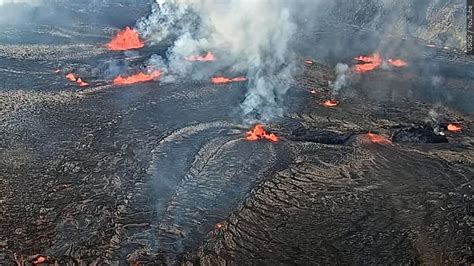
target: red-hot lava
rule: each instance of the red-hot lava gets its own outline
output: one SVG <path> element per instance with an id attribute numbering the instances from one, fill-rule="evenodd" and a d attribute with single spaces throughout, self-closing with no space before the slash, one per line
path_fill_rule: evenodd
<path id="1" fill-rule="evenodd" d="M 70 73 L 65 76 L 68 80 L 69 80 L 73 82 L 76 82 L 77 78 L 75 74 L 71 73 Z"/>
<path id="2" fill-rule="evenodd" d="M 381 144 L 389 144 L 392 142 L 383 136 L 369 132 L 368 131 L 368 136 L 372 143 Z"/>
<path id="3" fill-rule="evenodd" d="M 236 82 L 242 82 L 248 80 L 244 77 L 229 78 L 221 76 L 216 76 L 211 79 L 211 82 L 214 84 L 226 84 Z"/>
<path id="4" fill-rule="evenodd" d="M 185 57 L 186 60 L 189 61 L 196 61 L 203 62 L 214 61 L 215 59 L 215 57 L 213 53 L 209 52 L 204 56 L 200 55 L 193 55 Z"/>
<path id="5" fill-rule="evenodd" d="M 395 67 L 399 67 L 399 68 L 407 66 L 407 62 L 401 59 L 388 59 L 387 63 L 390 65 Z"/>
<path id="6" fill-rule="evenodd" d="M 31 262 L 36 265 L 37 264 L 45 263 L 46 261 L 46 257 L 40 255 L 40 256 L 37 257 Z"/>
<path id="7" fill-rule="evenodd" d="M 358 64 L 353 67 L 354 71 L 358 73 L 364 73 L 370 71 L 372 71 L 381 66 L 382 62 L 383 62 L 382 57 L 377 53 L 372 54 L 374 55 L 364 56 L 359 56 L 353 59 L 359 62 L 358 63 Z"/>
<path id="8" fill-rule="evenodd" d="M 144 46 L 144 42 L 139 38 L 139 36 L 138 32 L 131 28 L 127 26 L 124 30 L 120 31 L 107 45 L 108 50 L 122 51 L 141 48 Z"/>
<path id="9" fill-rule="evenodd" d="M 458 133 L 462 131 L 462 126 L 458 124 L 451 124 L 453 123 L 449 124 L 448 123 L 447 130 L 451 132 Z"/>
<path id="10" fill-rule="evenodd" d="M 80 87 L 84 87 L 89 85 L 88 83 L 84 81 L 79 77 L 73 73 L 70 73 L 65 76 L 65 77 L 72 82 L 76 82 Z"/>
<path id="11" fill-rule="evenodd" d="M 323 102 L 323 106 L 326 107 L 330 108 L 335 107 L 339 106 L 338 105 L 338 102 L 333 100 L 327 100 Z"/>
<path id="12" fill-rule="evenodd" d="M 84 87 L 89 85 L 88 83 L 84 81 L 80 78 L 79 77 L 76 81 L 76 82 L 80 87 Z"/>
<path id="13" fill-rule="evenodd" d="M 137 74 L 126 77 L 119 76 L 114 79 L 113 82 L 116 85 L 127 85 L 151 81 L 160 77 L 161 76 L 161 72 L 156 70 L 148 74 L 143 74 L 145 73 L 141 72 Z"/>
<path id="14" fill-rule="evenodd" d="M 277 142 L 279 139 L 276 135 L 272 133 L 268 134 L 265 130 L 263 126 L 259 124 L 257 124 L 254 128 L 254 129 L 247 132 L 247 136 L 246 139 L 250 141 L 256 141 L 260 139 L 264 139 L 273 142 Z"/>
<path id="15" fill-rule="evenodd" d="M 385 61 L 382 58 L 379 53 L 374 53 L 374 54 L 367 56 L 359 56 L 353 59 L 358 62 L 357 63 L 353 68 L 354 71 L 358 73 L 363 73 L 372 71 L 380 67 L 381 67 L 384 62 L 390 66 L 400 68 L 405 67 L 409 64 L 407 62 L 401 59 L 389 59 Z"/>

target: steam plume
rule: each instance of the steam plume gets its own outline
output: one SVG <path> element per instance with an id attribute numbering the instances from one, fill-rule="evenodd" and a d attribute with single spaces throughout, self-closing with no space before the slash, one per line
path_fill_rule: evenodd
<path id="1" fill-rule="evenodd" d="M 245 1 L 232 0 L 228 1 L 205 0 L 157 0 L 153 8 L 153 13 L 147 18 L 140 21 L 137 26 L 144 37 L 156 43 L 164 41 L 170 38 L 174 38 L 174 42 L 167 55 L 169 82 L 175 77 L 191 76 L 196 79 L 206 78 L 213 73 L 207 73 L 221 69 L 226 69 L 234 74 L 246 74 L 248 79 L 248 90 L 241 106 L 243 112 L 247 117 L 252 119 L 267 120 L 283 114 L 283 97 L 291 83 L 294 66 L 294 56 L 288 43 L 295 31 L 295 25 L 291 22 L 288 8 L 284 6 L 283 1 L 269 1 L 265 0 Z M 217 56 L 216 66 L 205 69 L 196 69 L 192 63 L 186 62 L 185 57 L 193 54 L 213 51 Z M 163 63 L 160 59 L 155 56 L 152 61 Z"/>

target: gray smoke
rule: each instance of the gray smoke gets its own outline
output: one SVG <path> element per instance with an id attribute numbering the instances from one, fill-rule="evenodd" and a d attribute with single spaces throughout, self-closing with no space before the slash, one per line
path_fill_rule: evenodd
<path id="1" fill-rule="evenodd" d="M 287 91 L 292 81 L 292 75 L 295 67 L 294 54 L 288 43 L 295 31 L 295 25 L 291 22 L 289 9 L 284 5 L 284 1 L 271 1 L 264 0 L 246 1 L 232 0 L 224 2 L 215 0 L 157 0 L 153 8 L 153 12 L 149 17 L 138 22 L 137 27 L 144 37 L 155 43 L 160 43 L 174 37 L 174 41 L 167 54 L 167 60 L 168 82 L 178 77 L 190 76 L 194 79 L 203 79 L 222 69 L 226 69 L 226 73 L 238 75 L 246 75 L 248 79 L 248 90 L 241 106 L 243 112 L 247 118 L 255 118 L 261 120 L 267 120 L 283 115 L 283 97 Z M 216 62 L 206 69 L 197 69 L 194 64 L 185 60 L 187 56 L 204 53 L 208 51 L 215 53 L 216 57 Z M 156 61 L 161 64 L 163 60 L 155 56 L 150 62 Z"/>

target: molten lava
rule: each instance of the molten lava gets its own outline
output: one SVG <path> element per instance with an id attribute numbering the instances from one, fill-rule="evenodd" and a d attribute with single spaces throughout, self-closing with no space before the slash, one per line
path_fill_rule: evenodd
<path id="1" fill-rule="evenodd" d="M 75 74 L 71 73 L 70 73 L 65 76 L 68 80 L 69 80 L 73 82 L 76 82 L 77 78 Z"/>
<path id="2" fill-rule="evenodd" d="M 359 56 L 353 59 L 359 62 L 358 63 L 354 68 L 353 68 L 355 72 L 359 73 L 363 73 L 367 72 L 372 71 L 380 67 L 383 61 L 381 56 L 377 53 L 374 54 L 369 56 Z"/>
<path id="3" fill-rule="evenodd" d="M 248 80 L 244 77 L 238 77 L 230 79 L 231 78 L 224 77 L 222 76 L 212 77 L 211 82 L 214 84 L 226 84 L 234 82 L 242 82 Z"/>
<path id="4" fill-rule="evenodd" d="M 369 132 L 368 131 L 368 136 L 372 143 L 381 144 L 389 144 L 392 142 L 383 136 Z"/>
<path id="5" fill-rule="evenodd" d="M 258 124 L 257 124 L 254 129 L 247 132 L 247 136 L 246 139 L 250 141 L 256 141 L 260 139 L 263 139 L 268 140 L 272 142 L 277 142 L 279 139 L 274 133 L 268 134 L 265 130 L 262 125 Z"/>
<path id="6" fill-rule="evenodd" d="M 458 133 L 462 131 L 462 126 L 461 126 L 457 124 L 448 124 L 447 129 L 447 130 L 451 132 Z"/>
<path id="7" fill-rule="evenodd" d="M 122 51 L 141 48 L 144 46 L 144 42 L 139 38 L 139 36 L 138 32 L 131 28 L 127 26 L 124 30 L 120 31 L 107 45 L 107 46 L 109 50 Z"/>
<path id="8" fill-rule="evenodd" d="M 80 87 L 84 87 L 89 85 L 88 83 L 84 81 L 80 78 L 79 77 L 76 81 L 76 82 Z"/>
<path id="9" fill-rule="evenodd" d="M 204 56 L 198 55 L 192 55 L 184 58 L 188 61 L 196 61 L 203 62 L 214 61 L 215 59 L 215 57 L 213 53 L 209 52 Z"/>
<path id="10" fill-rule="evenodd" d="M 127 85 L 151 81 L 160 77 L 162 72 L 158 71 L 154 71 L 148 74 L 145 74 L 142 72 L 139 73 L 131 76 L 125 77 L 120 76 L 120 75 L 113 80 L 114 85 Z"/>
<path id="11" fill-rule="evenodd" d="M 387 62 L 389 65 L 400 68 L 402 67 L 406 67 L 407 66 L 407 62 L 401 59 L 389 59 Z"/>
<path id="12" fill-rule="evenodd" d="M 46 257 L 42 256 L 39 256 L 35 258 L 32 262 L 34 264 L 40 264 L 46 262 Z"/>
<path id="13" fill-rule="evenodd" d="M 326 107 L 330 108 L 338 106 L 338 102 L 331 100 L 327 100 L 323 102 L 323 106 Z"/>

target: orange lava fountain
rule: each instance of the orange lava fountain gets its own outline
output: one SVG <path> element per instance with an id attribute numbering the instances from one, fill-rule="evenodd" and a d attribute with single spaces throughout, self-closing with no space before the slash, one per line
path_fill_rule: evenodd
<path id="1" fill-rule="evenodd" d="M 353 70 L 358 73 L 363 73 L 375 70 L 376 68 L 380 67 L 383 61 L 381 56 L 377 53 L 374 54 L 369 56 L 359 56 L 353 59 L 359 62 L 358 64 L 354 66 Z"/>
<path id="2" fill-rule="evenodd" d="M 221 76 L 217 76 L 212 78 L 211 81 L 214 84 L 226 84 L 234 82 L 242 82 L 248 80 L 244 77 L 229 78 Z"/>
<path id="3" fill-rule="evenodd" d="M 383 136 L 369 132 L 368 131 L 368 136 L 372 143 L 381 144 L 389 144 L 392 142 Z"/>
<path id="4" fill-rule="evenodd" d="M 335 107 L 338 106 L 338 102 L 331 100 L 327 100 L 323 102 L 323 106 L 329 108 Z"/>
<path id="5" fill-rule="evenodd" d="M 457 124 L 448 124 L 447 129 L 447 130 L 451 132 L 458 133 L 462 131 L 462 126 L 461 126 Z"/>
<path id="6" fill-rule="evenodd" d="M 192 55 L 184 58 L 188 61 L 196 61 L 203 62 L 214 61 L 215 59 L 215 57 L 213 53 L 209 52 L 204 56 L 198 55 Z"/>
<path id="7" fill-rule="evenodd" d="M 279 139 L 276 135 L 272 133 L 270 134 L 267 133 L 262 125 L 258 124 L 254 127 L 254 129 L 247 132 L 247 136 L 246 139 L 250 141 L 256 141 L 260 139 L 264 139 L 273 142 L 277 142 Z"/>
<path id="8" fill-rule="evenodd" d="M 114 79 L 113 82 L 116 85 L 127 85 L 151 81 L 160 77 L 162 72 L 158 71 L 154 71 L 148 74 L 145 74 L 141 72 L 137 74 L 126 77 L 119 76 Z"/>
<path id="9" fill-rule="evenodd" d="M 107 49 L 117 51 L 122 51 L 141 48 L 144 46 L 144 42 L 139 38 L 139 36 L 138 32 L 131 28 L 127 26 L 124 30 L 120 31 L 107 45 Z"/>

